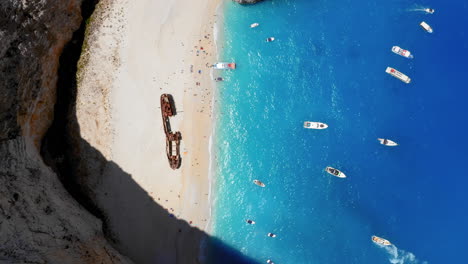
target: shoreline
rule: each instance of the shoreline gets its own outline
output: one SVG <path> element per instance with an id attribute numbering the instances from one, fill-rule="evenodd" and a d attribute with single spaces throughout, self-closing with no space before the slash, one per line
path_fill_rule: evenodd
<path id="1" fill-rule="evenodd" d="M 209 204 L 209 217 L 205 227 L 206 232 L 212 235 L 212 227 L 213 221 L 212 217 L 214 209 L 214 205 L 213 201 L 216 187 L 215 186 L 216 169 L 215 162 L 216 153 L 215 152 L 215 147 L 213 143 L 216 137 L 217 115 L 218 112 L 217 105 L 219 93 L 218 86 L 219 88 L 218 82 L 212 81 L 213 91 L 212 102 L 210 107 L 211 109 L 211 132 L 209 140 L 209 145 L 208 149 L 209 153 L 209 171 L 208 175 L 209 181 L 209 194 L 208 198 Z M 223 40 L 220 33 L 223 26 L 224 20 L 224 11 L 225 3 L 221 1 L 216 8 L 216 14 L 218 18 L 213 28 L 213 41 L 214 39 L 213 47 L 215 51 L 215 60 L 220 62 L 221 50 L 218 44 Z M 215 76 L 214 75 L 215 70 L 211 68 L 211 79 L 214 80 Z"/>

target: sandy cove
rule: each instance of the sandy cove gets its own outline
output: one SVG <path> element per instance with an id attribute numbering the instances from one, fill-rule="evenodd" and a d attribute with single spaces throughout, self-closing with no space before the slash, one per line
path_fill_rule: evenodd
<path id="1" fill-rule="evenodd" d="M 118 248 L 137 263 L 194 263 L 198 252 L 198 244 L 192 251 L 182 248 L 183 241 L 199 241 L 202 233 L 195 235 L 178 222 L 170 222 L 164 230 L 157 229 L 161 217 L 184 220 L 189 225 L 204 231 L 207 227 L 210 215 L 209 142 L 212 129 L 212 106 L 214 83 L 211 79 L 209 65 L 215 61 L 215 50 L 213 38 L 213 28 L 216 21 L 216 10 L 221 0 L 183 0 L 161 1 L 148 0 L 128 1 L 116 1 L 102 0 L 89 23 L 85 45 L 79 65 L 77 102 L 76 111 L 82 137 L 94 148 L 100 151 L 106 159 L 115 163 L 117 168 L 109 167 L 105 169 L 97 187 L 97 202 L 109 220 L 109 228 Z M 182 131 L 181 151 L 182 163 L 180 170 L 171 170 L 165 152 L 165 137 L 161 117 L 159 99 L 162 93 L 172 94 L 178 114 L 170 118 L 172 131 Z M 137 194 L 129 190 L 129 178 L 151 198 L 153 202 L 141 203 Z M 153 209 L 155 202 L 166 211 Z M 178 256 L 177 251 L 184 252 L 184 256 Z"/>

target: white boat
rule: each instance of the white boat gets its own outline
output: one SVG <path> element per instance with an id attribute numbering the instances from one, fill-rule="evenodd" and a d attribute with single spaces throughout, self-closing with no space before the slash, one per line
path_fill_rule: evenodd
<path id="1" fill-rule="evenodd" d="M 383 238 L 381 238 L 377 236 L 373 235 L 375 236 L 372 236 L 372 241 L 377 244 L 380 245 L 384 246 L 388 246 L 392 245 L 389 241 Z"/>
<path id="2" fill-rule="evenodd" d="M 436 11 L 434 9 L 430 8 L 425 8 L 424 11 L 429 14 L 432 14 Z"/>
<path id="3" fill-rule="evenodd" d="M 236 63 L 220 62 L 214 64 L 211 66 L 215 69 L 235 69 L 236 67 Z"/>
<path id="4" fill-rule="evenodd" d="M 303 126 L 305 127 L 303 128 L 312 129 L 324 129 L 328 128 L 328 125 L 324 123 L 318 122 L 305 121 Z"/>
<path id="5" fill-rule="evenodd" d="M 246 223 L 251 224 L 252 224 L 252 225 L 256 223 L 255 221 L 248 219 L 247 218 Z"/>
<path id="6" fill-rule="evenodd" d="M 386 70 L 387 73 L 397 78 L 406 83 L 410 83 L 411 81 L 411 79 L 409 77 L 402 73 L 391 67 L 387 67 Z"/>
<path id="7" fill-rule="evenodd" d="M 399 145 L 395 142 L 391 140 L 387 139 L 378 138 L 378 140 L 382 145 L 389 146 L 397 146 Z"/>
<path id="8" fill-rule="evenodd" d="M 265 262 L 269 264 L 273 264 L 275 263 L 271 260 L 269 259 Z"/>
<path id="9" fill-rule="evenodd" d="M 270 37 L 266 39 L 266 42 L 271 42 L 275 40 L 275 38 L 274 37 Z"/>
<path id="10" fill-rule="evenodd" d="M 254 23 L 249 26 L 252 28 L 254 28 L 259 26 L 259 23 Z"/>
<path id="11" fill-rule="evenodd" d="M 336 177 L 341 178 L 346 178 L 346 175 L 344 173 L 337 169 L 330 167 L 326 167 L 325 171 L 330 174 Z"/>
<path id="12" fill-rule="evenodd" d="M 268 233 L 268 236 L 273 238 L 276 237 L 276 234 L 270 233 Z"/>
<path id="13" fill-rule="evenodd" d="M 414 56 L 409 52 L 411 51 L 405 50 L 403 49 L 398 46 L 393 46 L 392 48 L 392 52 L 394 52 L 394 53 L 404 57 L 407 58 L 412 59 Z"/>
<path id="14" fill-rule="evenodd" d="M 420 24 L 421 27 L 429 33 L 433 33 L 433 29 L 425 22 L 423 20 Z"/>
<path id="15" fill-rule="evenodd" d="M 257 185 L 261 187 L 265 187 L 266 185 L 262 182 L 258 180 L 254 180 L 253 182 Z"/>

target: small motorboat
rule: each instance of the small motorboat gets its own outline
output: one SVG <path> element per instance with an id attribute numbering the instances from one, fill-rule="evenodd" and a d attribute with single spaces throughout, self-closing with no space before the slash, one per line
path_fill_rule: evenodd
<path id="1" fill-rule="evenodd" d="M 251 224 L 252 224 L 252 225 L 256 223 L 255 221 L 249 219 L 245 221 L 247 222 L 245 223 Z"/>
<path id="2" fill-rule="evenodd" d="M 391 67 L 387 67 L 386 69 L 386 73 L 387 73 L 400 80 L 408 84 L 409 83 L 411 82 L 411 78 L 410 78 L 406 75 Z"/>
<path id="3" fill-rule="evenodd" d="M 268 237 L 272 237 L 272 238 L 276 237 L 276 234 L 270 233 L 267 234 Z"/>
<path id="4" fill-rule="evenodd" d="M 387 139 L 378 138 L 378 140 L 382 145 L 389 146 L 397 146 L 399 145 L 395 142 L 391 140 Z"/>
<path id="5" fill-rule="evenodd" d="M 254 23 L 249 26 L 252 28 L 254 28 L 259 26 L 259 23 Z"/>
<path id="6" fill-rule="evenodd" d="M 253 182 L 257 185 L 261 187 L 265 187 L 266 185 L 262 182 L 258 180 L 254 180 Z"/>
<path id="7" fill-rule="evenodd" d="M 377 244 L 380 245 L 384 246 L 388 246 L 392 245 L 389 241 L 383 238 L 381 238 L 377 236 L 373 235 L 375 236 L 372 236 L 372 241 Z"/>
<path id="8" fill-rule="evenodd" d="M 346 175 L 344 173 L 337 169 L 330 167 L 326 167 L 325 171 L 330 174 L 336 177 L 341 178 L 346 178 Z"/>
<path id="9" fill-rule="evenodd" d="M 236 63 L 219 62 L 214 64 L 211 66 L 215 69 L 223 69 L 221 70 L 228 69 L 236 69 Z"/>
<path id="10" fill-rule="evenodd" d="M 304 124 L 304 128 L 311 129 L 324 129 L 328 128 L 328 125 L 324 123 L 318 122 L 305 121 Z"/>
<path id="11" fill-rule="evenodd" d="M 425 22 L 423 20 L 420 24 L 420 25 L 425 31 L 429 33 L 433 33 L 433 29 Z"/>
<path id="12" fill-rule="evenodd" d="M 275 263 L 271 260 L 269 259 L 265 262 L 269 264 L 273 264 Z"/>
<path id="13" fill-rule="evenodd" d="M 432 14 L 436 11 L 434 9 L 430 8 L 425 8 L 424 11 L 429 14 Z"/>
<path id="14" fill-rule="evenodd" d="M 266 42 L 271 42 L 275 40 L 275 38 L 274 37 L 270 37 L 266 39 Z"/>
<path id="15" fill-rule="evenodd" d="M 415 57 L 409 52 L 411 51 L 405 50 L 403 49 L 398 46 L 393 46 L 392 48 L 392 52 L 393 52 L 398 55 L 403 56 L 403 57 L 411 59 Z"/>

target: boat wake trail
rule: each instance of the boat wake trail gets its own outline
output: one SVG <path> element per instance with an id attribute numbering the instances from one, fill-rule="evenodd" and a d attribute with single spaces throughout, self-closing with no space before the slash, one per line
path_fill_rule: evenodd
<path id="1" fill-rule="evenodd" d="M 419 5 L 412 8 L 407 9 L 406 11 L 411 12 L 422 12 L 427 13 L 427 9 L 429 9 L 429 7 L 419 6 Z"/>
<path id="2" fill-rule="evenodd" d="M 414 254 L 397 248 L 394 244 L 389 246 L 384 246 L 383 248 L 385 249 L 389 256 L 389 262 L 393 264 L 429 264 L 425 261 L 421 262 L 422 261 L 417 260 Z"/>

